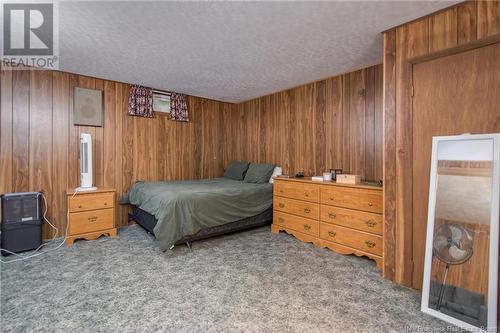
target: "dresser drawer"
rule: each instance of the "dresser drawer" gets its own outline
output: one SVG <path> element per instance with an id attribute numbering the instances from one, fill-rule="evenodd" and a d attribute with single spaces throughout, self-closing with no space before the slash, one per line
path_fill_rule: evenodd
<path id="1" fill-rule="evenodd" d="M 363 251 L 381 256 L 383 249 L 382 237 L 351 229 L 326 223 L 320 223 L 320 238 L 328 241 L 332 241 L 349 247 Z"/>
<path id="2" fill-rule="evenodd" d="M 334 186 L 321 186 L 321 203 L 324 204 L 337 206 L 346 208 L 357 209 L 370 212 L 382 213 L 383 209 L 382 191 L 376 190 L 359 189 L 346 187 Z"/>
<path id="3" fill-rule="evenodd" d="M 297 182 L 287 181 L 282 181 L 276 180 L 274 183 L 274 195 L 285 197 L 313 202 L 319 202 L 319 186 L 314 184 L 310 184 Z"/>
<path id="4" fill-rule="evenodd" d="M 382 215 L 360 211 L 348 209 L 325 205 L 321 205 L 320 210 L 320 219 L 325 222 L 331 223 L 368 232 L 373 233 L 378 235 L 382 235 L 383 225 L 382 226 L 383 220 Z"/>
<path id="5" fill-rule="evenodd" d="M 93 211 L 83 212 L 70 213 L 69 233 L 72 235 L 80 234 L 114 228 L 114 209 L 113 208 L 109 209 L 105 209 Z"/>
<path id="6" fill-rule="evenodd" d="M 114 207 L 114 192 L 110 192 L 108 193 L 78 194 L 74 197 L 69 196 L 68 208 L 70 212 L 75 212 L 91 210 L 107 208 L 111 208 Z"/>
<path id="7" fill-rule="evenodd" d="M 304 233 L 317 237 L 319 236 L 319 222 L 309 219 L 281 212 L 274 211 L 273 218 L 273 224 L 279 225 L 283 227 Z"/>
<path id="8" fill-rule="evenodd" d="M 274 196 L 273 203 L 273 208 L 276 210 L 305 217 L 313 219 L 319 219 L 319 204 L 303 201 Z"/>

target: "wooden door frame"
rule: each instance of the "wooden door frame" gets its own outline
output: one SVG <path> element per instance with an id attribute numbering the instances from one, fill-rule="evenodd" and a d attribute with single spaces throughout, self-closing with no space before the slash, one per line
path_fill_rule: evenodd
<path id="1" fill-rule="evenodd" d="M 394 80 L 395 68 L 384 68 L 384 128 L 388 119 L 393 120 L 394 129 L 391 134 L 395 137 L 387 137 L 384 129 L 384 260 L 384 276 L 396 282 L 406 286 L 415 288 L 413 280 L 413 159 L 413 140 L 412 136 L 413 128 L 413 103 L 411 90 L 413 86 L 413 69 L 414 65 L 439 58 L 461 53 L 495 44 L 500 42 L 500 34 L 463 45 L 408 59 L 404 64 L 406 72 L 408 76 L 405 81 L 409 91 L 406 102 L 409 108 L 405 111 L 395 107 L 394 102 L 386 100 L 386 93 L 394 94 L 394 90 L 390 92 L 386 90 L 386 79 Z M 399 122 L 395 119 L 401 116 L 401 112 L 409 112 L 406 116 L 411 121 L 404 123 Z M 398 144 L 397 133 L 406 133 L 407 137 L 404 145 Z M 408 173 L 400 173 L 401 168 L 407 168 Z M 389 159 L 394 164 L 390 166 Z M 385 50 L 386 54 L 392 50 Z M 385 261 L 388 255 L 390 260 Z M 388 65 L 395 66 L 392 62 Z M 384 67 L 386 63 L 384 58 Z"/>
<path id="2" fill-rule="evenodd" d="M 434 52 L 423 56 L 419 56 L 408 59 L 411 71 L 411 76 L 413 76 L 413 65 L 443 57 L 449 56 L 480 48 L 495 44 L 500 42 L 500 34 L 493 36 L 476 41 L 462 45 L 440 51 Z M 412 83 L 412 80 L 409 81 Z"/>

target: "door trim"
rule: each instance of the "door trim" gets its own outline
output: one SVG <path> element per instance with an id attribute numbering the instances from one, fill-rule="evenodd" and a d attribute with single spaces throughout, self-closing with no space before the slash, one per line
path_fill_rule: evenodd
<path id="1" fill-rule="evenodd" d="M 412 74 L 413 72 L 413 65 L 443 57 L 461 53 L 495 44 L 500 42 L 500 34 L 498 34 L 493 36 L 489 37 L 462 45 L 431 53 L 421 56 L 413 57 L 408 60 L 408 64 L 411 68 Z M 412 77 L 413 74 L 409 75 Z"/>

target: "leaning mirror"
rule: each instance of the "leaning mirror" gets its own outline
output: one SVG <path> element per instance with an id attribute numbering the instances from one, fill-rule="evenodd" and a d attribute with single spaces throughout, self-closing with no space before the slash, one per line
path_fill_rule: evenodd
<path id="1" fill-rule="evenodd" d="M 467 135 L 447 137 L 434 137 L 432 151 L 424 276 L 422 295 L 422 311 L 437 317 L 462 328 L 478 331 L 496 331 L 497 325 L 498 250 L 499 216 L 499 164 L 500 134 L 486 134 L 484 135 Z"/>

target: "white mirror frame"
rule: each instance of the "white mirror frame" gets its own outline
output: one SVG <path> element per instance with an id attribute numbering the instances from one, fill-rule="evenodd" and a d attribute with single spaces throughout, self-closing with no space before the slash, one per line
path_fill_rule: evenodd
<path id="1" fill-rule="evenodd" d="M 430 176 L 428 215 L 425 257 L 422 296 L 421 311 L 460 327 L 477 332 L 497 332 L 497 304 L 498 270 L 499 232 L 499 228 L 500 156 L 500 133 L 495 134 L 487 134 L 433 137 L 432 146 L 432 154 Z M 432 246 L 433 242 L 436 199 L 437 171 L 438 160 L 437 149 L 439 141 L 445 141 L 482 140 L 489 139 L 493 140 L 493 161 L 492 194 L 490 218 L 489 270 L 488 291 L 488 319 L 486 331 L 482 329 L 433 309 L 428 306 L 429 302 L 430 282 L 432 259 L 433 251 Z"/>

